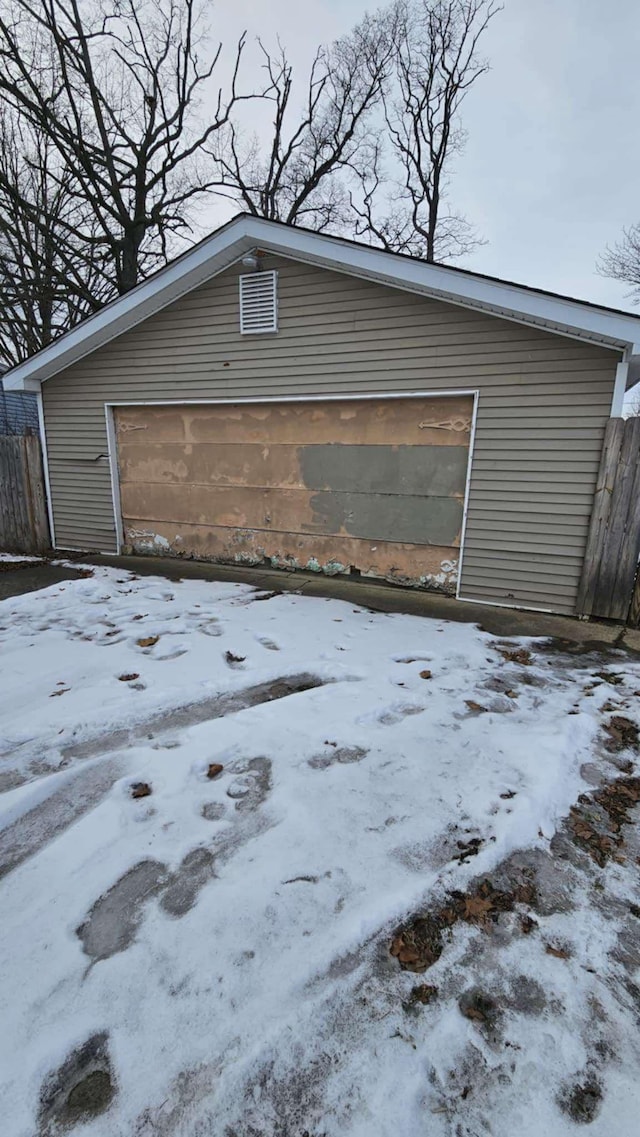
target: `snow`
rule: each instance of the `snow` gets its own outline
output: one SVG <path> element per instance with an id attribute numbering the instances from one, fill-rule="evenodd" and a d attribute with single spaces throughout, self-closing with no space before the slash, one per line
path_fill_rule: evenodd
<path id="1" fill-rule="evenodd" d="M 577 1125 L 558 1103 L 567 1086 L 592 1076 L 602 1088 L 602 1101 L 589 1129 L 594 1135 L 634 1135 L 640 1106 L 636 1018 L 640 946 L 620 961 L 621 928 L 636 935 L 625 906 L 637 890 L 637 873 L 621 860 L 597 871 L 613 916 L 594 905 L 591 879 L 569 865 L 571 903 L 537 917 L 538 931 L 523 937 L 507 924 L 491 935 L 466 923 L 456 926 L 440 959 L 422 976 L 401 970 L 388 949 L 396 925 L 496 869 L 517 850 L 548 857 L 551 840 L 580 794 L 588 790 L 585 763 L 603 770 L 602 725 L 613 702 L 634 718 L 640 665 L 621 652 L 605 663 L 623 679 L 617 686 L 591 678 L 604 664 L 548 653 L 538 641 L 509 641 L 532 650 L 531 667 L 503 659 L 504 643 L 468 624 L 373 613 L 335 600 L 261 593 L 244 584 L 178 583 L 97 567 L 94 575 L 0 603 L 0 669 L 4 704 L 0 726 L 0 861 L 0 945 L 0 1109 L 5 1137 L 59 1132 L 38 1110 L 43 1086 L 85 1040 L 105 1031 L 115 1095 L 107 1111 L 78 1120 L 77 1137 L 150 1137 L 159 1134 L 259 1137 L 355 1137 L 571 1134 Z M 459 994 L 479 982 L 502 998 L 504 1023 L 494 1037 L 459 1012 Z M 282 679 L 301 690 L 236 710 L 232 700 L 250 689 L 257 700 Z M 436 1003 L 407 1011 L 412 987 L 423 982 L 439 987 Z M 458 841 L 480 840 L 478 855 L 461 862 Z M 572 945 L 568 960 L 546 953 L 548 942 Z M 152 794 L 134 801 L 131 786 L 148 782 Z M 211 781 L 206 768 L 215 761 L 225 769 Z"/>
<path id="2" fill-rule="evenodd" d="M 7 563 L 33 563 L 41 561 L 41 557 L 18 554 L 12 554 L 4 552 L 0 552 L 0 562 Z"/>

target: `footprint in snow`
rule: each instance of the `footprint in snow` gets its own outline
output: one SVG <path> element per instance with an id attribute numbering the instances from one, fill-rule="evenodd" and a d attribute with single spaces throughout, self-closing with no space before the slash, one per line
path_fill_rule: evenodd
<path id="1" fill-rule="evenodd" d="M 262 646 L 268 650 L 275 651 L 280 651 L 280 646 L 271 639 L 267 637 L 263 637 L 257 636 L 256 639 Z"/>
<path id="2" fill-rule="evenodd" d="M 394 725 L 400 722 L 406 717 L 423 713 L 425 708 L 421 706 L 406 704 L 396 704 L 387 708 L 377 715 L 377 721 L 383 725 Z"/>

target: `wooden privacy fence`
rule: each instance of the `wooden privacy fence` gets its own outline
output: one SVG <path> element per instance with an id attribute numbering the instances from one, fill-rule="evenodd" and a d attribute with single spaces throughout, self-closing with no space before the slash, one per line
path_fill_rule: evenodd
<path id="1" fill-rule="evenodd" d="M 607 425 L 577 605 L 577 613 L 621 621 L 638 622 L 640 595 L 634 600 L 634 586 L 638 573 L 638 562 L 640 555 L 640 418 L 623 419 L 613 418 Z"/>
<path id="2" fill-rule="evenodd" d="M 33 434 L 18 436 L 14 435 L 0 436 L 0 550 L 36 554 L 46 551 L 50 545 L 50 540 L 39 436 Z"/>

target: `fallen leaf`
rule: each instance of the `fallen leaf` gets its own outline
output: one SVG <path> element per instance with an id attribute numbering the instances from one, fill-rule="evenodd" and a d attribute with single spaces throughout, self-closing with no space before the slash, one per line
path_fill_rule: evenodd
<path id="1" fill-rule="evenodd" d="M 429 669 L 424 669 L 418 674 L 420 674 L 420 678 L 427 680 L 432 678 L 432 673 Z"/>
<path id="2" fill-rule="evenodd" d="M 213 779 L 219 776 L 222 772 L 224 768 L 223 764 L 217 763 L 209 763 L 207 771 L 207 776 L 209 779 Z"/>
<path id="3" fill-rule="evenodd" d="M 135 680 L 139 678 L 139 673 L 131 673 L 129 674 L 123 674 L 117 677 L 121 682 L 129 682 Z"/>
<path id="4" fill-rule="evenodd" d="M 486 1022 L 486 1016 L 484 1012 L 480 1007 L 474 1006 L 469 1006 L 462 1009 L 462 1014 L 470 1020 L 475 1021 Z"/>
<path id="5" fill-rule="evenodd" d="M 137 640 L 137 645 L 143 648 L 154 646 L 158 641 L 160 637 L 156 635 L 142 638 Z"/>
<path id="6" fill-rule="evenodd" d="M 538 925 L 536 921 L 529 915 L 526 914 L 522 916 L 520 924 L 522 933 L 526 935 L 530 934 Z"/>
<path id="7" fill-rule="evenodd" d="M 246 657 L 241 657 L 227 650 L 225 654 L 225 658 L 228 663 L 240 663 L 245 661 Z"/>
<path id="8" fill-rule="evenodd" d="M 478 855 L 483 842 L 481 838 L 472 838 L 468 841 L 456 841 L 457 848 L 461 851 L 453 856 L 452 860 L 457 861 L 461 864 L 465 863 L 468 858 Z"/>
<path id="9" fill-rule="evenodd" d="M 408 946 L 403 946 L 398 953 L 398 959 L 403 963 L 417 963 L 420 959 L 420 954 L 415 948 Z"/>
<path id="10" fill-rule="evenodd" d="M 577 836 L 585 840 L 588 840 L 596 835 L 595 831 L 589 823 L 575 819 L 572 823 L 572 829 Z"/>
<path id="11" fill-rule="evenodd" d="M 143 619 L 145 615 L 141 614 L 138 614 L 132 617 L 133 622 L 134 621 L 138 621 Z"/>
<path id="12" fill-rule="evenodd" d="M 134 799 L 139 799 L 150 795 L 152 792 L 151 786 L 147 783 L 143 782 L 138 782 L 131 785 L 131 797 Z"/>
<path id="13" fill-rule="evenodd" d="M 438 988 L 434 986 L 426 984 L 415 985 L 410 994 L 410 1003 L 420 1003 L 426 1005 L 434 1000 L 438 995 Z"/>
<path id="14" fill-rule="evenodd" d="M 487 713 L 487 708 L 481 705 L 473 700 L 465 700 L 466 705 L 472 712 L 477 713 Z"/>
<path id="15" fill-rule="evenodd" d="M 512 699 L 514 699 L 518 697 L 518 692 L 512 689 L 509 689 L 504 692 L 506 696 Z"/>
<path id="16" fill-rule="evenodd" d="M 567 948 L 557 947 L 546 942 L 545 947 L 545 952 L 550 955 L 560 959 L 567 959 L 571 957 L 571 953 Z"/>
<path id="17" fill-rule="evenodd" d="M 531 665 L 532 661 L 531 653 L 527 649 L 522 648 L 514 650 L 500 650 L 500 653 L 506 662 L 515 662 L 527 666 Z"/>
<path id="18" fill-rule="evenodd" d="M 464 903 L 464 909 L 463 918 L 466 920 L 484 920 L 493 908 L 493 900 L 489 897 L 484 897 L 477 895 L 476 896 L 466 897 Z"/>
<path id="19" fill-rule="evenodd" d="M 71 689 L 65 687 L 57 690 L 51 693 L 49 697 L 53 697 L 60 696 L 67 692 Z"/>
<path id="20" fill-rule="evenodd" d="M 512 790 L 509 790 L 504 792 L 499 795 L 501 799 L 511 799 L 516 796 L 516 792 Z"/>
<path id="21" fill-rule="evenodd" d="M 617 673 L 603 671 L 601 672 L 595 673 L 595 678 L 596 677 L 615 686 L 620 685 L 624 682 L 624 677 Z"/>

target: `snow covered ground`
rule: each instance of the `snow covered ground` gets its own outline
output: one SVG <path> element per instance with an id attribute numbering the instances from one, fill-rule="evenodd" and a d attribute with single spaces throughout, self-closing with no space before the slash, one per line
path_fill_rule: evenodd
<path id="1" fill-rule="evenodd" d="M 100 568 L 92 576 L 0 603 L 0 1007 L 0 1111 L 2 1137 L 163 1137 L 515 1137 L 570 1135 L 582 1126 L 600 1137 L 637 1135 L 640 1110 L 640 902 L 637 829 L 628 823 L 640 796 L 635 772 L 640 666 L 621 651 L 604 658 L 555 650 L 541 641 L 502 641 L 465 624 L 367 612 L 345 602 L 256 592 L 250 586 L 168 581 Z"/>
<path id="2" fill-rule="evenodd" d="M 4 552 L 0 552 L 0 563 L 8 564 L 31 563 L 39 562 L 41 558 L 37 556 L 32 556 L 20 554 L 13 554 Z"/>

